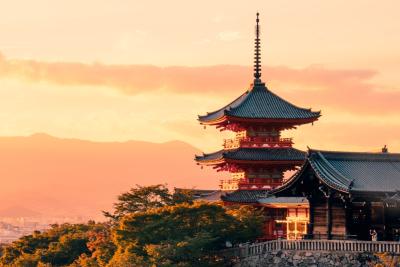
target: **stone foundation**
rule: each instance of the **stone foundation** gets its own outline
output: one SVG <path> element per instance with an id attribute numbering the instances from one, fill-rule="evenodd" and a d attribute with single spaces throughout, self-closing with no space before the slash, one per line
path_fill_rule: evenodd
<path id="1" fill-rule="evenodd" d="M 314 252 L 308 251 L 275 251 L 262 255 L 245 258 L 233 266 L 238 267 L 262 267 L 266 266 L 279 267 L 293 266 L 304 267 L 308 266 L 317 267 L 328 267 L 333 266 L 348 267 L 352 266 L 361 267 L 367 266 L 382 267 L 391 267 L 400 266 L 400 255 L 385 253 L 371 253 L 363 252 L 365 253 L 347 252 L 322 252 L 318 251 Z"/>

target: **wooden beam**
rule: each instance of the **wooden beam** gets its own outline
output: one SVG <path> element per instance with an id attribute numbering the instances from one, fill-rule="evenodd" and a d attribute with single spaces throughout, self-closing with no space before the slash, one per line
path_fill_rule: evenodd
<path id="1" fill-rule="evenodd" d="M 307 233 L 310 238 L 313 238 L 314 225 L 315 209 L 314 205 L 313 198 L 309 198 L 309 224 L 307 229 Z"/>
<path id="2" fill-rule="evenodd" d="M 330 240 L 332 239 L 332 194 L 333 193 L 329 192 L 327 198 L 327 204 L 326 202 L 327 208 L 326 210 L 327 214 L 327 239 Z"/>
<path id="3" fill-rule="evenodd" d="M 352 234 L 351 232 L 352 222 L 352 203 L 350 201 L 346 201 L 345 206 L 344 204 L 345 212 L 345 232 L 346 236 L 348 236 Z"/>
<path id="4" fill-rule="evenodd" d="M 384 229 L 383 234 L 383 240 L 386 240 L 387 238 L 387 234 L 386 230 L 387 232 L 386 221 L 386 204 L 384 201 L 383 203 L 382 215 L 383 231 Z M 398 241 L 397 239 L 396 241 Z"/>

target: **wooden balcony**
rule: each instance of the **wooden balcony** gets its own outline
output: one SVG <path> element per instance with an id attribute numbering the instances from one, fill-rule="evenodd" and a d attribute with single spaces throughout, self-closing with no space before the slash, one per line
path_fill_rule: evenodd
<path id="1" fill-rule="evenodd" d="M 293 144 L 292 138 L 287 138 L 265 137 L 243 137 L 245 138 L 225 139 L 223 145 L 225 149 L 233 149 L 241 147 L 248 148 L 282 148 L 291 147 Z"/>
<path id="2" fill-rule="evenodd" d="M 242 179 L 238 181 L 238 185 L 239 189 L 248 190 L 255 190 L 272 189 L 282 185 L 282 182 L 278 181 L 270 182 L 272 181 L 266 181 L 266 179 L 251 179 L 251 181 L 250 181 L 246 179 Z"/>
<path id="3" fill-rule="evenodd" d="M 226 180 L 220 180 L 220 184 L 219 186 L 221 190 L 237 190 L 239 188 L 238 185 L 238 180 L 233 179 L 230 179 Z"/>

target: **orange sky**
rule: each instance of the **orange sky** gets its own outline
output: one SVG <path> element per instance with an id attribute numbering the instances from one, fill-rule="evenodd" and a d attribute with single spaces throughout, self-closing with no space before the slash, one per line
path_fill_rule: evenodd
<path id="1" fill-rule="evenodd" d="M 0 3 L 0 120 L 0 136 L 28 135 L 38 132 L 45 132 L 55 136 L 103 141 L 143 140 L 157 142 L 181 139 L 207 151 L 219 149 L 222 138 L 216 130 L 210 129 L 203 130 L 196 121 L 197 115 L 219 108 L 241 94 L 248 86 L 252 78 L 251 69 L 255 13 L 261 12 L 263 79 L 271 90 L 298 105 L 322 111 L 322 117 L 313 125 L 300 126 L 298 130 L 284 133 L 295 137 L 296 147 L 304 149 L 308 146 L 326 149 L 377 151 L 386 143 L 391 151 L 400 152 L 400 75 L 400 22 L 398 1 L 253 1 L 251 5 L 241 1 L 131 1 L 27 1 L 17 0 Z"/>

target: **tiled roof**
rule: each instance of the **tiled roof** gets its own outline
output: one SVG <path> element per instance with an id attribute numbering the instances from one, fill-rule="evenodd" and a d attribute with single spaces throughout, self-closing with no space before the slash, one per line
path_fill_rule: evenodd
<path id="1" fill-rule="evenodd" d="M 209 113 L 204 116 L 199 116 L 199 121 L 204 123 L 219 119 L 225 115 L 242 118 L 263 119 L 316 119 L 320 116 L 320 112 L 314 112 L 309 109 L 300 108 L 292 104 L 273 93 L 266 87 L 264 83 L 254 84 L 254 87 L 249 91 L 247 91 L 235 100 L 226 106 L 216 111 Z"/>
<path id="2" fill-rule="evenodd" d="M 211 202 L 216 202 L 221 201 L 221 196 L 225 195 L 226 193 L 233 192 L 231 191 L 223 191 L 219 189 L 209 189 L 211 190 L 205 189 L 191 189 L 179 188 L 175 188 L 175 192 L 191 192 L 193 195 L 194 200 L 199 200 Z"/>
<path id="3" fill-rule="evenodd" d="M 226 194 L 225 196 L 221 196 L 222 200 L 227 202 L 244 203 L 258 203 L 258 200 L 266 196 L 269 190 L 236 190 L 236 191 Z"/>
<path id="4" fill-rule="evenodd" d="M 281 191 L 292 186 L 296 180 L 303 178 L 303 170 L 310 166 L 320 180 L 329 186 L 335 189 L 346 192 L 372 192 L 393 193 L 400 190 L 400 154 L 386 153 L 369 153 L 347 152 L 338 152 L 328 151 L 310 150 L 307 160 L 300 171 L 290 179 L 282 187 L 273 191 Z"/>
<path id="5" fill-rule="evenodd" d="M 258 201 L 258 203 L 263 204 L 289 204 L 287 203 L 294 204 L 308 204 L 308 200 L 304 197 L 283 197 L 269 196 L 271 197 L 261 198 Z"/>
<path id="6" fill-rule="evenodd" d="M 201 162 L 206 162 L 225 159 L 251 161 L 304 161 L 306 157 L 306 153 L 297 149 L 293 148 L 240 148 L 233 150 L 221 150 L 216 152 L 195 157 L 196 161 Z"/>
<path id="7" fill-rule="evenodd" d="M 227 194 L 229 192 L 227 191 L 219 190 L 215 190 L 214 192 L 207 194 L 200 195 L 196 197 L 195 196 L 195 200 L 198 200 L 210 202 L 216 202 L 221 201 L 221 197 Z"/>

